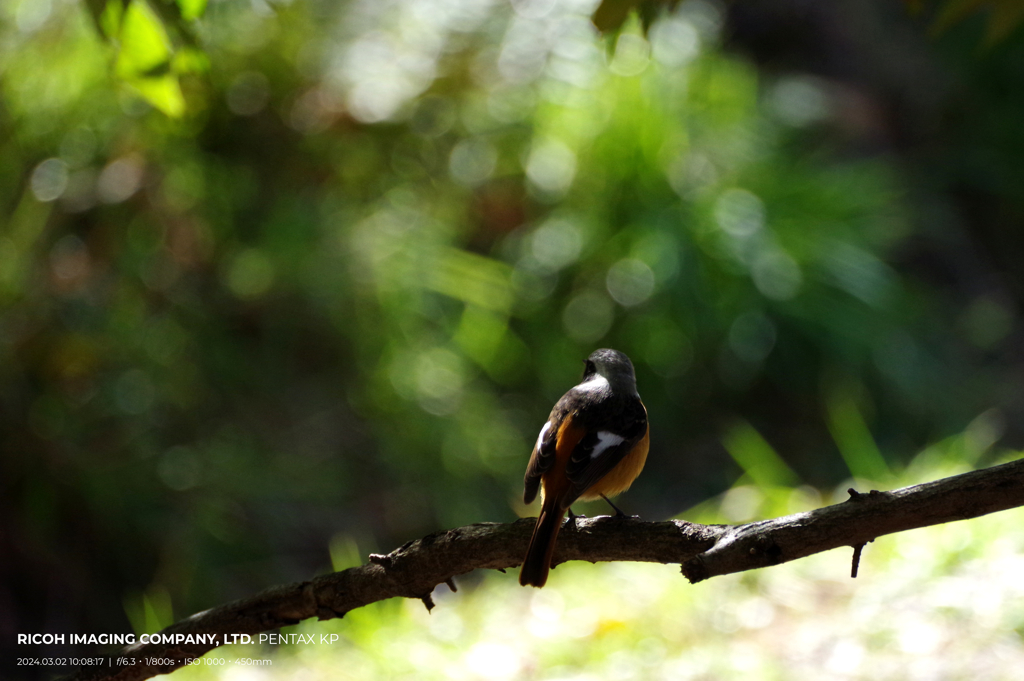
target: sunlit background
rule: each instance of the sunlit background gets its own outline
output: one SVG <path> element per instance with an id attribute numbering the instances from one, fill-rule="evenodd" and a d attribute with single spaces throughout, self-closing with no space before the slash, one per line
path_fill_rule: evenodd
<path id="1" fill-rule="evenodd" d="M 352 564 L 437 529 L 537 513 L 521 503 L 522 476 L 532 443 L 553 402 L 579 378 L 583 358 L 599 346 L 630 354 L 653 427 L 648 468 L 619 505 L 643 518 L 740 522 L 839 501 L 848 486 L 888 488 L 994 462 L 1024 442 L 1020 305 L 1024 204 L 1024 43 L 1017 32 L 986 42 L 982 19 L 969 17 L 937 36 L 896 1 L 726 4 L 692 0 L 602 36 L 592 23 L 596 0 L 218 1 L 11 0 L 0 4 L 0 484 L 0 639 L 22 632 L 142 632 L 240 596 Z M 911 562 L 882 552 L 877 572 L 930 560 L 919 577 L 849 583 L 847 555 L 785 573 L 688 588 L 672 567 L 562 567 L 540 594 L 521 591 L 511 576 L 475 577 L 428 619 L 394 603 L 330 624 L 369 660 L 352 679 L 430 672 L 453 678 L 570 678 L 578 667 L 603 678 L 724 678 L 743 671 L 792 679 L 771 635 L 731 638 L 736 631 L 769 631 L 786 617 L 812 636 L 820 602 L 835 626 L 885 618 L 883 594 L 898 592 L 915 614 L 927 638 L 830 638 L 802 659 L 810 679 L 847 669 L 854 678 L 967 678 L 956 673 L 893 677 L 877 674 L 880 651 L 895 669 L 915 655 L 941 654 L 954 630 L 927 614 L 947 606 L 958 626 L 975 619 L 973 591 L 1022 549 L 964 525 L 953 548 L 939 549 L 941 529 L 918 542 Z M 552 621 L 604 646 L 602 666 L 480 633 L 466 618 L 491 612 L 527 623 Z M 983 626 L 1020 668 L 1024 615 L 1004 602 Z M 381 666 L 390 653 L 367 642 L 402 634 L 425 656 L 407 668 Z M 732 645 L 749 648 L 750 668 L 714 666 Z M 606 599 L 591 605 L 571 585 L 592 579 Z M 291 653 L 295 670 L 335 664 Z M 504 654 L 510 673 L 486 669 Z M 687 658 L 684 642 L 707 635 Z"/>

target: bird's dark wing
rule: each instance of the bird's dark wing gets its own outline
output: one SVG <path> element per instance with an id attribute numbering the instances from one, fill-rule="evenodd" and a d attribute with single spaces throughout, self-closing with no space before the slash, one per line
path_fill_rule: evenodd
<path id="1" fill-rule="evenodd" d="M 582 412 L 576 420 L 591 421 L 599 425 L 591 426 L 575 448 L 567 465 L 566 474 L 572 484 L 574 493 L 569 504 L 612 470 L 646 434 L 648 427 L 646 410 L 638 398 L 615 405 L 606 405 L 603 413 L 589 418 Z"/>
<path id="2" fill-rule="evenodd" d="M 536 498 L 542 475 L 555 463 L 558 433 L 564 419 L 567 415 L 566 410 L 560 409 L 561 401 L 552 411 L 547 422 L 542 426 L 530 458 L 524 479 L 524 503 L 529 504 Z"/>

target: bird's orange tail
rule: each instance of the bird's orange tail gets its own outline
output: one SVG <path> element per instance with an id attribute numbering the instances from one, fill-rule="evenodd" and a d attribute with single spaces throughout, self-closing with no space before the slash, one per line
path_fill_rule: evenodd
<path id="1" fill-rule="evenodd" d="M 522 586 L 531 585 L 539 588 L 545 585 L 550 567 L 556 540 L 565 511 L 561 509 L 556 495 L 546 496 L 521 569 L 519 581 Z"/>

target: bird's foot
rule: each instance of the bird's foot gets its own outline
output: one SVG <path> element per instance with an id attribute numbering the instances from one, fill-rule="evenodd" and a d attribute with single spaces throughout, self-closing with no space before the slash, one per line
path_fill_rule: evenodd
<path id="1" fill-rule="evenodd" d="M 601 493 L 601 497 L 614 509 L 616 518 L 627 518 L 626 514 L 613 503 L 612 503 L 608 497 Z M 632 517 L 638 517 L 637 515 Z"/>
<path id="2" fill-rule="evenodd" d="M 567 525 L 571 527 L 574 531 L 578 529 L 577 522 L 576 523 L 577 518 L 581 518 L 585 519 L 588 517 L 585 515 L 576 515 L 569 507 L 568 512 Z"/>

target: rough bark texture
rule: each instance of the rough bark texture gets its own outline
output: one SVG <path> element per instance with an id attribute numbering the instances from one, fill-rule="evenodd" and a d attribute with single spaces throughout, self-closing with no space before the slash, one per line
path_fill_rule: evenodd
<path id="1" fill-rule="evenodd" d="M 1024 460 L 889 492 L 854 493 L 848 501 L 809 512 L 737 526 L 705 526 L 682 521 L 648 522 L 633 518 L 579 518 L 576 530 L 564 527 L 559 537 L 553 564 L 574 560 L 682 563 L 682 572 L 693 584 L 715 576 L 778 564 L 838 547 L 860 547 L 879 536 L 969 518 L 1024 505 Z M 394 597 L 416 598 L 432 609 L 432 589 L 474 569 L 504 569 L 519 566 L 533 528 L 534 519 L 522 519 L 510 524 L 482 523 L 435 533 L 411 542 L 386 555 L 371 555 L 368 564 L 302 582 L 273 588 L 251 597 L 200 612 L 163 630 L 162 634 L 219 634 L 253 634 L 272 630 L 313 617 L 328 620 L 370 603 Z M 170 672 L 212 649 L 214 645 L 177 645 L 137 644 L 123 648 L 118 656 L 134 658 L 140 662 L 126 667 L 113 663 L 82 670 L 68 678 L 77 681 L 137 681 Z M 174 664 L 157 666 L 141 663 L 144 658 L 171 658 Z M 556 571 L 548 588 L 558 588 Z"/>

